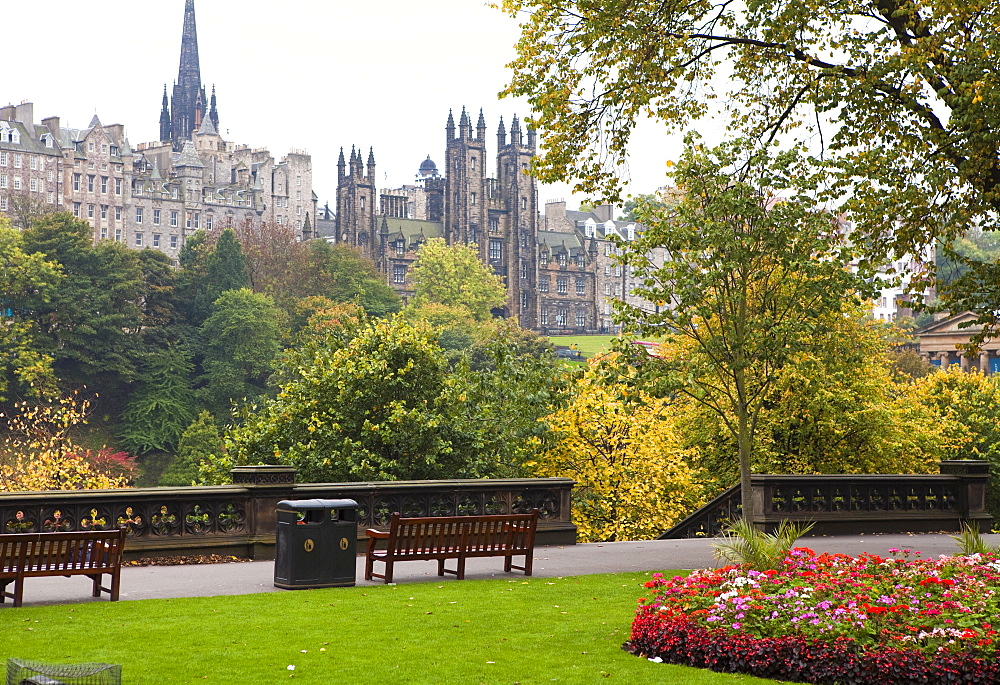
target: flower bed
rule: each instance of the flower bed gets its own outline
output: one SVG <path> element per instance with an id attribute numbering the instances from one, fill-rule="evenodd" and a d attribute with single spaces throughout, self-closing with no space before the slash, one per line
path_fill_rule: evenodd
<path id="1" fill-rule="evenodd" d="M 906 550 L 890 550 L 892 557 L 817 554 L 803 547 L 790 552 L 780 570 L 757 571 L 736 566 L 694 572 L 689 576 L 668 579 L 657 573 L 646 585 L 651 595 L 641 600 L 626 650 L 654 660 L 791 681 L 819 683 L 1000 683 L 1000 664 L 998 660 L 1000 617 L 1000 561 L 989 554 L 922 559 Z"/>

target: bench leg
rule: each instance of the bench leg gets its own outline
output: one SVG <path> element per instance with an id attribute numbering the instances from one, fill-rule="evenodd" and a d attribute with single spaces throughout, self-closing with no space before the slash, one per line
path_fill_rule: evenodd
<path id="1" fill-rule="evenodd" d="M 23 601 L 23 591 L 24 577 L 19 577 L 14 580 L 13 606 L 16 608 L 21 606 Z"/>
<path id="2" fill-rule="evenodd" d="M 393 571 L 393 561 L 387 560 L 385 563 L 385 583 L 388 584 L 392 583 Z"/>
<path id="3" fill-rule="evenodd" d="M 373 578 L 373 570 L 374 558 L 370 554 L 366 556 L 366 560 L 365 571 L 364 576 L 365 580 L 371 581 Z"/>
<path id="4" fill-rule="evenodd" d="M 445 559 L 438 559 L 438 571 L 437 576 L 445 576 Z"/>
<path id="5" fill-rule="evenodd" d="M 466 559 L 463 555 L 458 558 L 457 571 L 457 580 L 464 580 L 465 576 L 466 564 Z"/>
<path id="6" fill-rule="evenodd" d="M 120 569 L 116 569 L 111 574 L 111 580 L 110 601 L 119 601 L 120 583 Z"/>
<path id="7" fill-rule="evenodd" d="M 100 583 L 102 576 L 101 574 L 93 574 L 88 576 L 92 579 L 93 586 L 92 591 L 92 597 L 99 598 L 101 595 L 101 585 Z"/>

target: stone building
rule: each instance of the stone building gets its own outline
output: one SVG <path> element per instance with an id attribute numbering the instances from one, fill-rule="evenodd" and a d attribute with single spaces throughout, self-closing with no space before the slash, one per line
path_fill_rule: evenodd
<path id="1" fill-rule="evenodd" d="M 312 159 L 306 151 L 293 150 L 278 161 L 267 149 L 255 149 L 224 140 L 218 131 L 218 117 L 214 90 L 207 112 L 200 77 L 193 0 L 186 0 L 179 72 L 170 105 L 164 95 L 159 141 L 131 146 L 122 124 L 104 126 L 96 115 L 85 130 L 61 127 L 59 117 L 49 117 L 36 126 L 31 103 L 0 108 L 0 212 L 8 212 L 20 193 L 90 222 L 96 240 L 115 240 L 136 248 L 156 248 L 176 259 L 186 237 L 198 229 L 222 229 L 250 221 L 292 226 L 298 238 L 314 238 L 317 200 L 312 188 Z"/>
<path id="2" fill-rule="evenodd" d="M 443 237 L 451 244 L 476 244 L 484 262 L 507 284 L 507 301 L 493 313 L 498 316 L 515 318 L 525 327 L 535 327 L 538 317 L 537 278 L 539 216 L 536 182 L 525 173 L 536 148 L 534 131 L 523 132 L 515 116 L 508 131 L 501 119 L 497 133 L 496 173 L 491 177 L 488 172 L 487 128 L 482 111 L 474 128 L 469 115 L 463 108 L 457 127 L 452 113 L 447 117 L 445 147 L 445 172 L 442 176 L 430 156 L 420 165 L 415 184 L 392 190 L 379 190 L 376 185 L 374 153 L 370 148 L 367 159 L 354 147 L 346 161 L 342 150 L 338 164 L 337 215 L 337 241 L 357 246 L 376 262 L 392 286 L 406 298 L 413 290 L 407 274 L 422 241 L 432 237 Z"/>
<path id="3" fill-rule="evenodd" d="M 957 363 L 964 371 L 978 370 L 985 374 L 1000 373 L 1000 339 L 989 339 L 981 344 L 978 352 L 969 358 L 959 346 L 969 344 L 972 335 L 983 330 L 981 324 L 971 324 L 978 317 L 972 312 L 968 311 L 944 317 L 913 331 L 913 337 L 918 340 L 919 353 L 925 360 L 942 369 Z"/>

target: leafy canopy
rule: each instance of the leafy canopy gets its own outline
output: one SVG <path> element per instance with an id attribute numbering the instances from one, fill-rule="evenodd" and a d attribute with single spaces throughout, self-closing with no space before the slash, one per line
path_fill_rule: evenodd
<path id="1" fill-rule="evenodd" d="M 442 238 L 432 238 L 423 244 L 418 253 L 416 261 L 411 271 L 415 292 L 411 302 L 418 307 L 431 302 L 449 306 L 466 308 L 474 319 L 481 321 L 490 318 L 492 309 L 501 306 L 506 298 L 506 290 L 502 282 L 480 259 L 477 248 L 471 245 L 448 245 Z"/>
<path id="2" fill-rule="evenodd" d="M 501 7 L 524 22 L 506 94 L 527 97 L 534 113 L 532 121 L 542 134 L 541 153 L 532 167 L 542 182 L 575 180 L 577 190 L 619 202 L 625 153 L 636 124 L 650 119 L 676 131 L 696 127 L 715 101 L 723 103 L 730 130 L 763 142 L 798 137 L 822 148 L 834 177 L 829 196 L 843 202 L 873 258 L 911 253 L 934 237 L 952 238 L 972 227 L 995 230 L 1000 201 L 1000 81 L 1000 4 L 991 0 L 916 2 L 904 0 L 850 0 L 833 4 L 801 0 L 716 3 L 705 0 L 673 4 L 651 0 L 504 0 Z M 980 262 L 964 287 L 948 291 L 953 309 L 973 308 L 983 313 L 983 323 L 995 323 L 1000 295 L 1000 265 Z"/>

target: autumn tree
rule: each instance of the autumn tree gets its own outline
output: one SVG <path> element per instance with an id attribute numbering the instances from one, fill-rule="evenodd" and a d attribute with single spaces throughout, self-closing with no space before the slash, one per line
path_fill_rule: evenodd
<path id="1" fill-rule="evenodd" d="M 85 424 L 90 402 L 76 394 L 69 394 L 49 403 L 18 403 L 11 412 L 0 417 L 6 420 L 5 436 L 0 445 L 0 492 L 118 488 L 127 487 L 135 469 L 132 458 L 125 454 L 105 448 L 95 451 L 84 448 L 74 441 L 73 432 Z"/>
<path id="2" fill-rule="evenodd" d="M 756 432 L 766 403 L 780 372 L 794 357 L 811 349 L 829 314 L 842 311 L 864 284 L 837 259 L 833 217 L 818 209 L 810 191 L 816 180 L 796 152 L 780 153 L 773 159 L 749 152 L 737 142 L 704 152 L 691 145 L 680 162 L 675 179 L 686 195 L 663 216 L 641 217 L 649 229 L 625 247 L 622 260 L 635 274 L 638 285 L 633 292 L 648 302 L 668 303 L 654 312 L 635 304 L 618 303 L 617 318 L 627 329 L 691 341 L 690 354 L 684 358 L 662 361 L 657 367 L 674 389 L 713 412 L 734 438 L 737 448 L 744 517 L 752 518 L 750 476 Z M 654 249 L 665 249 L 669 256 L 660 267 L 651 260 Z"/>
<path id="3" fill-rule="evenodd" d="M 966 441 L 962 428 L 921 401 L 921 396 L 911 378 L 897 379 L 889 350 L 891 336 L 882 323 L 866 318 L 861 306 L 827 314 L 824 326 L 818 326 L 811 344 L 790 357 L 777 372 L 758 419 L 752 459 L 754 473 L 828 474 L 841 473 L 932 473 L 938 471 L 938 461 L 954 453 Z M 680 398 L 676 406 L 684 446 L 692 451 L 691 463 L 715 478 L 720 490 L 739 481 L 739 471 L 731 456 L 737 451 L 736 439 L 715 412 L 690 398 Z M 694 343 L 686 338 L 661 345 L 659 353 L 671 359 L 688 357 Z"/>
<path id="4" fill-rule="evenodd" d="M 577 190 L 618 202 L 624 157 L 636 125 L 650 119 L 670 130 L 691 130 L 706 121 L 714 103 L 724 103 L 731 131 L 765 142 L 798 137 L 817 146 L 832 165 L 830 196 L 838 198 L 855 223 L 856 238 L 876 261 L 887 254 L 912 254 L 936 237 L 950 239 L 973 227 L 995 230 L 1000 202 L 1000 105 L 1000 72 L 995 67 L 1000 48 L 1000 7 L 994 3 L 912 3 L 901 0 L 855 0 L 851 2 L 665 3 L 650 0 L 601 2 L 538 0 L 504 0 L 503 8 L 523 21 L 508 95 L 527 97 L 533 112 L 532 121 L 541 133 L 541 153 L 532 166 L 541 182 L 575 180 Z M 994 261 L 970 263 L 970 276 L 945 292 L 952 310 L 975 309 L 991 330 L 1000 315 L 1000 265 Z"/>
<path id="5" fill-rule="evenodd" d="M 38 194 L 31 193 L 27 191 L 8 191 L 2 194 L 7 198 L 7 213 L 15 227 L 24 230 L 30 228 L 35 221 L 56 212 L 54 205 L 47 202 Z"/>
<path id="6" fill-rule="evenodd" d="M 696 479 L 680 444 L 669 400 L 652 397 L 634 383 L 606 383 L 596 371 L 592 368 L 574 385 L 570 402 L 542 419 L 552 433 L 550 443 L 527 463 L 533 473 L 542 477 L 558 476 L 572 478 L 578 482 L 573 494 L 573 521 L 578 527 L 578 538 L 585 542 L 617 541 L 655 538 L 704 503 L 704 488 Z"/>
<path id="7" fill-rule="evenodd" d="M 415 307 L 430 302 L 467 308 L 474 319 L 481 321 L 490 318 L 492 309 L 501 306 L 506 298 L 506 290 L 502 282 L 481 260 L 476 247 L 471 245 L 448 245 L 442 238 L 432 238 L 421 246 L 411 272 L 415 293 L 411 301 Z"/>

